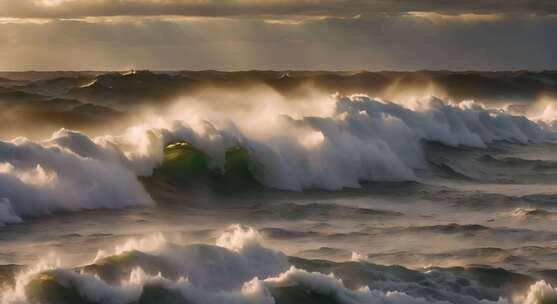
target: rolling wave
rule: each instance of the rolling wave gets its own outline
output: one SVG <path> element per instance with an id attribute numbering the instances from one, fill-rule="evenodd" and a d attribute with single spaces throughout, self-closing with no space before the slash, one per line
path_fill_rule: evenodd
<path id="1" fill-rule="evenodd" d="M 100 252 L 92 263 L 76 268 L 63 268 L 56 264 L 42 263 L 18 274 L 13 285 L 0 290 L 0 298 L 3 303 L 24 303 L 28 302 L 53 303 L 211 303 L 338 303 L 343 304 L 366 303 L 410 303 L 414 304 L 439 303 L 536 303 L 553 300 L 556 292 L 549 284 L 534 277 L 491 267 L 449 268 L 431 268 L 423 270 L 412 270 L 397 266 L 383 266 L 361 261 L 355 262 L 333 262 L 290 257 L 261 245 L 261 237 L 253 228 L 236 225 L 228 227 L 217 239 L 216 245 L 176 245 L 160 237 L 129 241 L 110 252 Z"/>
<path id="2" fill-rule="evenodd" d="M 161 177 L 165 181 L 173 183 L 187 182 L 201 176 L 225 192 L 241 187 L 252 188 L 262 186 L 285 190 L 323 189 L 336 190 L 361 187 L 362 181 L 398 181 L 421 180 L 415 172 L 429 168 L 421 143 L 424 140 L 437 142 L 447 146 L 484 148 L 500 140 L 521 144 L 541 142 L 554 135 L 549 129 L 522 116 L 514 116 L 504 112 L 485 109 L 482 105 L 472 102 L 449 104 L 434 97 L 408 105 L 373 99 L 365 95 L 333 96 L 331 112 L 325 116 L 307 116 L 300 118 L 274 114 L 268 118 L 266 127 L 258 129 L 245 122 L 251 117 L 262 124 L 270 113 L 262 114 L 253 109 L 246 114 L 248 119 L 234 120 L 234 115 L 230 116 L 207 109 L 199 110 L 188 119 L 169 122 L 148 123 L 131 128 L 122 135 L 90 138 L 81 133 L 62 129 L 47 140 L 34 142 L 23 138 L 0 142 L 0 217 L 1 223 L 15 223 L 28 216 L 39 216 L 56 212 L 153 204 L 153 200 L 138 181 L 137 176 Z M 449 163 L 440 163 L 441 168 L 451 175 L 468 176 Z"/>

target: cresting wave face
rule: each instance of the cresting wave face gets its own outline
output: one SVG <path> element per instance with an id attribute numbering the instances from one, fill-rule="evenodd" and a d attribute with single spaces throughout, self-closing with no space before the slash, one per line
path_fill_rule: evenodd
<path id="1" fill-rule="evenodd" d="M 287 190 L 319 189 L 334 190 L 360 187 L 360 181 L 406 181 L 419 179 L 414 170 L 427 168 L 420 141 L 427 140 L 454 147 L 463 146 L 483 148 L 496 141 L 506 141 L 523 144 L 556 139 L 555 134 L 546 122 L 537 122 L 501 111 L 489 110 L 474 102 L 465 102 L 455 105 L 448 104 L 434 97 L 407 105 L 378 100 L 362 95 L 349 96 L 332 96 L 332 109 L 319 110 L 320 116 L 295 117 L 275 114 L 274 110 L 281 110 L 284 106 L 267 105 L 254 108 L 249 102 L 245 110 L 233 110 L 223 113 L 213 107 L 200 108 L 200 103 L 190 105 L 185 114 L 173 115 L 165 119 L 157 117 L 118 136 L 106 136 L 92 139 L 81 133 L 62 129 L 45 141 L 34 142 L 21 137 L 0 144 L 0 224 L 18 223 L 27 216 L 40 216 L 59 211 L 72 211 L 103 208 L 120 208 L 136 205 L 154 204 L 151 197 L 137 180 L 137 176 L 149 176 L 164 161 L 164 148 L 171 143 L 184 142 L 202 152 L 212 170 L 223 172 L 227 150 L 240 148 L 247 152 L 250 159 L 261 170 L 253 170 L 252 174 L 263 186 Z"/>
<path id="2" fill-rule="evenodd" d="M 138 240 L 132 240 L 117 248 L 110 255 L 103 251 L 88 265 L 75 268 L 62 268 L 59 263 L 44 262 L 17 275 L 14 286 L 0 289 L 0 299 L 6 304 L 29 303 L 90 303 L 116 303 L 120 304 L 143 303 L 197 303 L 202 304 L 231 303 L 324 303 L 354 304 L 365 303 L 405 303 L 409 304 L 446 303 L 523 303 L 527 304 L 550 303 L 556 299 L 557 291 L 544 281 L 535 282 L 522 294 L 517 294 L 510 298 L 502 298 L 508 293 L 494 284 L 482 287 L 478 282 L 494 275 L 486 273 L 484 278 L 465 273 L 456 274 L 442 269 L 423 271 L 413 271 L 394 266 L 389 267 L 360 262 L 338 263 L 335 267 L 343 274 L 344 279 L 332 274 L 324 274 L 328 267 L 335 264 L 287 257 L 283 253 L 263 247 L 260 243 L 261 237 L 253 228 L 232 224 L 217 238 L 216 246 L 194 244 L 182 246 L 171 243 L 161 236 Z M 305 271 L 302 267 L 310 267 L 318 271 Z M 512 275 L 504 280 L 512 283 Z"/>

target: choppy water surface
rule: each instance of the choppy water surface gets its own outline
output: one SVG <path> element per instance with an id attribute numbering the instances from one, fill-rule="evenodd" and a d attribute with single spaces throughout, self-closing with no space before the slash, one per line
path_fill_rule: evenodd
<path id="1" fill-rule="evenodd" d="M 434 98 L 412 107 L 361 96 L 332 97 L 332 110 L 309 116 L 281 116 L 275 120 L 257 116 L 258 111 L 239 114 L 231 110 L 225 121 L 214 111 L 197 109 L 195 119 L 176 119 L 172 122 L 141 124 L 121 134 L 94 137 L 64 129 L 45 140 L 19 139 L 0 141 L 0 274 L 2 303 L 516 303 L 552 303 L 557 300 L 557 239 L 557 158 L 554 132 L 548 124 L 470 103 L 451 105 Z"/>
<path id="2" fill-rule="evenodd" d="M 519 303 L 529 288 L 550 288 L 536 281 L 555 282 L 557 257 L 557 195 L 553 186 L 557 173 L 557 164 L 542 157 L 518 158 L 517 154 L 536 153 L 556 149 L 552 144 L 533 145 L 495 144 L 496 149 L 453 149 L 425 143 L 429 155 L 444 159 L 444 167 L 432 160 L 426 173 L 418 181 L 364 183 L 362 188 L 330 192 L 315 190 L 293 192 L 265 189 L 248 189 L 240 193 L 214 192 L 205 182 L 181 187 L 155 177 L 145 178 L 142 182 L 157 204 L 152 206 L 55 214 L 51 216 L 26 218 L 24 223 L 11 224 L 1 228 L 0 255 L 3 282 L 10 285 L 16 274 L 17 289 L 5 289 L 4 300 L 80 303 L 105 303 L 103 299 L 110 299 L 115 303 L 176 303 L 265 302 L 300 303 L 331 301 L 335 303 L 432 302 L 474 303 L 484 300 L 497 301 L 501 297 Z M 25 274 L 26 266 L 42 267 Z M 458 174 L 447 168 L 459 168 Z"/>

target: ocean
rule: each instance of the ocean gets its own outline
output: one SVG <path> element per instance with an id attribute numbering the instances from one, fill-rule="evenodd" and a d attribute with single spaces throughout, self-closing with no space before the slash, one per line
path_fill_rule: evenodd
<path id="1" fill-rule="evenodd" d="M 541 105 L 524 101 L 513 107 L 495 102 L 450 99 L 431 95 L 409 98 L 398 95 L 376 97 L 370 92 L 331 93 L 301 86 L 286 92 L 259 85 L 234 90 L 221 83 L 164 103 L 159 95 L 145 102 L 130 103 L 112 95 L 123 82 L 130 95 L 144 87 L 147 80 L 128 74 L 82 75 L 70 81 L 67 88 L 43 79 L 25 79 L 5 87 L 12 99 L 0 96 L 4 110 L 27 123 L 29 128 L 4 129 L 0 147 L 0 293 L 1 303 L 208 303 L 464 303 L 554 303 L 557 299 L 557 158 L 557 132 L 553 120 L 554 106 L 548 102 L 539 113 L 529 112 Z M 157 87 L 170 83 L 169 74 L 161 74 Z M 281 81 L 292 82 L 293 76 L 277 75 Z"/>

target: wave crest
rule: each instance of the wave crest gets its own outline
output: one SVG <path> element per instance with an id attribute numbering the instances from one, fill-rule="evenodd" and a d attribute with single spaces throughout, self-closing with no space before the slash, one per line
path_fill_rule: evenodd
<path id="1" fill-rule="evenodd" d="M 170 122 L 161 119 L 131 128 L 122 135 L 101 137 L 92 139 L 81 133 L 62 129 L 48 140 L 35 142 L 21 138 L 0 143 L 0 198 L 6 198 L 0 210 L 2 223 L 17 222 L 18 218 L 43 215 L 58 211 L 72 211 L 100 208 L 120 208 L 128 206 L 154 203 L 138 181 L 136 176 L 148 176 L 163 163 L 166 145 L 184 141 L 201 152 L 207 160 L 207 165 L 218 172 L 225 172 L 227 154 L 231 149 L 242 148 L 259 167 L 252 175 L 262 184 L 268 187 L 289 190 L 299 190 L 315 188 L 334 190 L 360 187 L 362 181 L 394 181 L 417 180 L 416 170 L 428 169 L 421 144 L 422 140 L 434 141 L 451 146 L 469 146 L 482 148 L 491 143 L 502 140 L 523 144 L 542 141 L 553 133 L 523 116 L 514 116 L 502 111 L 489 110 L 474 102 L 465 102 L 454 105 L 433 97 L 410 106 L 374 99 L 364 95 L 334 96 L 334 111 L 326 115 L 295 118 L 291 116 L 275 114 L 261 128 L 253 128 L 250 118 L 262 122 L 257 111 L 237 120 L 225 113 L 205 109 L 197 116 Z"/>

